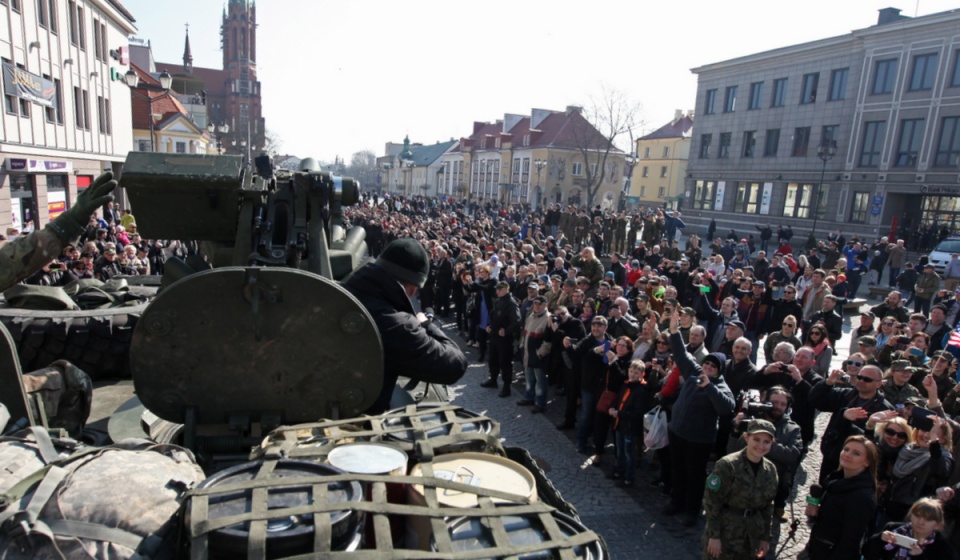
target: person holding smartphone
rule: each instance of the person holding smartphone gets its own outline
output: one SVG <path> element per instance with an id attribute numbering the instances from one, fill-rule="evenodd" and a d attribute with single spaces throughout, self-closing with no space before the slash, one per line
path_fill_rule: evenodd
<path id="1" fill-rule="evenodd" d="M 727 357 L 718 353 L 709 354 L 700 366 L 687 351 L 679 331 L 679 318 L 676 311 L 670 316 L 669 329 L 670 333 L 669 340 L 674 359 L 683 380 L 676 401 L 673 406 L 668 435 L 672 469 L 671 494 L 670 504 L 662 511 L 666 515 L 683 514 L 682 524 L 691 527 L 696 524 L 701 510 L 706 474 L 706 466 L 718 433 L 720 417 L 733 415 L 736 400 L 722 375 Z"/>
<path id="2" fill-rule="evenodd" d="M 913 503 L 909 511 L 907 524 L 901 521 L 893 522 L 865 542 L 861 550 L 864 560 L 892 560 L 906 557 L 912 560 L 917 559 L 956 560 L 957 555 L 940 532 L 944 523 L 943 507 L 940 501 L 932 498 L 922 498 Z"/>
<path id="3" fill-rule="evenodd" d="M 938 487 L 946 483 L 953 469 L 954 461 L 952 454 L 952 431 L 948 422 L 927 409 L 915 407 L 908 422 L 915 430 L 915 442 L 906 444 L 898 455 L 893 467 L 891 480 L 887 492 L 881 497 L 880 508 L 885 520 L 894 521 L 904 519 L 912 504 L 922 496 L 932 495 Z"/>

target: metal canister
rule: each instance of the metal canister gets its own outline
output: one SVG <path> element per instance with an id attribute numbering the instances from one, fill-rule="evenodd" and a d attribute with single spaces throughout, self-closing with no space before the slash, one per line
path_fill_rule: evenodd
<path id="1" fill-rule="evenodd" d="M 446 411 L 431 411 L 437 406 L 425 405 L 418 405 L 416 416 L 427 440 L 451 434 L 453 425 L 446 423 Z M 384 418 L 381 423 L 382 429 L 391 431 L 385 435 L 386 440 L 400 443 L 415 444 L 417 440 L 415 432 L 415 427 L 409 415 Z M 481 418 L 480 414 L 461 408 L 454 410 L 456 418 L 460 421 L 460 434 L 490 434 L 493 428 L 493 424 L 491 420 Z M 484 451 L 485 443 L 466 439 L 462 442 L 441 446 L 434 449 L 435 454 L 472 451 Z M 406 410 L 402 408 L 389 411 L 387 415 L 402 414 Z M 398 428 L 407 428 L 399 431 Z"/>
<path id="2" fill-rule="evenodd" d="M 403 450 L 388 444 L 365 442 L 343 444 L 335 448 L 328 454 L 327 460 L 331 465 L 349 473 L 362 474 L 404 476 L 407 471 L 408 456 Z M 387 482 L 385 488 L 388 503 L 401 504 L 406 503 L 406 484 Z M 401 516 L 390 516 L 391 541 L 396 545 L 402 543 L 405 521 Z M 370 515 L 367 519 L 364 533 L 366 543 L 375 543 L 374 515 Z M 372 490 L 370 486 L 364 489 L 365 500 L 372 501 Z"/>
<path id="3" fill-rule="evenodd" d="M 453 552 L 476 551 L 497 547 L 492 528 L 492 523 L 502 523 L 509 542 L 500 545 L 515 547 L 545 543 L 551 540 L 551 536 L 538 515 L 533 514 L 520 516 L 507 514 L 508 510 L 504 508 L 504 515 L 496 520 L 482 517 L 461 517 L 448 520 L 447 525 Z M 563 537 L 571 537 L 588 531 L 583 525 L 571 517 L 559 512 L 551 512 L 552 516 Z M 572 546 L 574 558 L 586 560 L 605 560 L 605 555 L 600 541 L 596 540 L 583 545 Z M 523 553 L 516 556 L 519 560 L 552 560 L 560 557 L 557 550 L 553 548 Z M 438 552 L 436 541 L 431 540 L 431 551 Z"/>
<path id="4" fill-rule="evenodd" d="M 469 452 L 444 455 L 433 460 L 432 465 L 434 477 L 472 485 L 481 488 L 493 489 L 517 495 L 520 501 L 533 502 L 538 500 L 535 478 L 530 471 L 518 463 L 500 456 Z M 408 516 L 407 522 L 406 543 L 408 547 L 429 550 L 432 529 L 429 516 Z M 442 489 L 437 489 L 437 499 L 442 506 L 471 508 L 478 506 L 478 494 Z M 409 487 L 407 502 L 412 505 L 426 505 L 424 485 L 414 484 Z M 423 465 L 419 464 L 411 468 L 410 476 L 423 476 Z M 509 503 L 502 499 L 494 498 L 494 503 Z"/>
<path id="5" fill-rule="evenodd" d="M 342 470 L 329 465 L 304 461 L 280 460 L 267 477 L 278 481 L 277 488 L 268 487 L 267 510 L 277 510 L 309 505 L 315 501 L 312 484 L 283 485 L 280 479 L 288 477 L 316 477 L 318 483 L 325 476 L 345 474 Z M 331 550 L 348 550 L 359 545 L 358 533 L 363 521 L 363 513 L 350 508 L 350 502 L 359 502 L 362 498 L 362 489 L 357 481 L 332 482 L 327 485 L 326 500 L 332 503 L 343 503 L 344 509 L 330 512 Z M 267 520 L 266 545 L 266 558 L 277 558 L 313 552 L 314 528 L 314 514 L 279 516 Z M 250 522 L 243 522 L 209 533 L 209 552 L 212 558 L 233 558 L 246 556 L 250 534 Z M 242 514 L 252 510 L 253 490 L 239 488 L 209 495 L 207 513 L 210 520 Z M 264 461 L 253 461 L 224 470 L 203 481 L 198 488 L 226 487 L 256 479 Z"/>

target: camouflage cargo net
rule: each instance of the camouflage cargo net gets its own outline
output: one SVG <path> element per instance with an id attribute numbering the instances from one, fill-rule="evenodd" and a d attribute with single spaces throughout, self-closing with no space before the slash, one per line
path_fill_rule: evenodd
<path id="1" fill-rule="evenodd" d="M 269 520 L 312 514 L 314 525 L 313 552 L 289 558 L 352 558 L 356 560 L 381 560 L 499 558 L 514 558 L 520 555 L 550 551 L 551 557 L 566 560 L 581 558 L 577 550 L 592 546 L 605 549 L 602 539 L 594 532 L 587 530 L 571 535 L 561 529 L 554 514 L 563 512 L 541 501 L 531 501 L 530 497 L 435 477 L 432 461 L 435 450 L 452 448 L 461 452 L 463 444 L 482 447 L 489 454 L 507 456 L 499 438 L 499 424 L 483 416 L 464 416 L 461 407 L 445 405 L 424 409 L 411 404 L 401 412 L 339 421 L 327 421 L 276 428 L 251 455 L 251 459 L 263 459 L 262 472 L 269 472 L 280 459 L 298 459 L 321 462 L 336 446 L 359 441 L 386 442 L 401 448 L 419 461 L 422 476 L 353 474 L 273 478 L 259 477 L 249 481 L 191 490 L 188 497 L 187 535 L 191 542 L 191 559 L 207 559 L 209 533 L 242 523 L 249 523 L 248 559 L 266 559 L 265 537 Z M 347 509 L 364 512 L 366 516 L 372 515 L 374 542 L 365 542 L 363 550 L 332 551 L 331 515 Z M 435 552 L 395 546 L 392 540 L 390 519 L 397 516 L 427 519 L 432 529 Z M 455 550 L 447 526 L 447 518 L 479 518 L 492 538 L 492 545 L 480 550 Z M 248 513 L 217 519 L 208 519 L 208 505 L 217 496 L 249 491 L 251 507 Z M 312 488 L 311 504 L 266 510 L 269 493 L 297 486 Z M 542 542 L 513 545 L 504 521 L 511 516 L 521 516 L 530 520 L 542 533 Z M 371 489 L 363 501 L 328 503 L 325 497 L 329 487 L 353 481 L 363 483 Z M 395 503 L 388 501 L 387 484 L 422 485 L 424 504 Z M 477 507 L 457 507 L 442 505 L 437 492 L 450 491 L 477 495 Z M 436 429 L 437 421 L 420 422 L 424 416 L 440 413 L 450 433 L 428 438 L 426 432 Z M 489 433 L 463 432 L 463 425 L 480 420 L 493 423 Z M 387 439 L 389 433 L 408 431 L 415 433 L 412 443 Z M 403 418 L 402 426 L 384 428 L 384 420 Z"/>

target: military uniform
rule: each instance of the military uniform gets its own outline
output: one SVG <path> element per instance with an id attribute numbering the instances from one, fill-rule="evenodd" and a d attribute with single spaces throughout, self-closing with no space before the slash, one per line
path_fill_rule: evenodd
<path id="1" fill-rule="evenodd" d="M 43 229 L 17 238 L 0 246 L 0 291 L 3 291 L 38 271 L 45 265 L 61 255 L 63 248 L 68 244 L 76 241 L 82 232 L 93 210 L 113 200 L 112 192 L 116 185 L 111 172 L 106 172 L 98 177 L 93 184 L 80 195 L 73 207 L 60 215 Z"/>
<path id="2" fill-rule="evenodd" d="M 707 479 L 703 503 L 706 514 L 706 527 L 703 538 L 704 560 L 715 560 L 706 553 L 707 541 L 713 538 L 721 540 L 721 554 L 718 560 L 740 560 L 753 557 L 761 541 L 771 542 L 771 522 L 778 482 L 776 467 L 765 457 L 755 475 L 745 450 L 726 456 L 717 461 L 713 471 Z"/>

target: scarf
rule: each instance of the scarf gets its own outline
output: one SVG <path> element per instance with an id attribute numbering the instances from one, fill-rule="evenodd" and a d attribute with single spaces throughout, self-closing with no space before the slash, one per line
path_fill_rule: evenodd
<path id="1" fill-rule="evenodd" d="M 894 465 L 892 473 L 894 477 L 901 478 L 907 476 L 925 466 L 930 461 L 930 453 L 929 448 L 920 447 L 913 444 L 907 444 L 900 452 Z"/>
<path id="2" fill-rule="evenodd" d="M 817 345 L 812 347 L 816 357 L 819 357 L 827 346 L 829 345 L 829 337 L 824 336 L 822 341 Z"/>
<path id="3" fill-rule="evenodd" d="M 907 559 L 911 557 L 909 555 L 910 549 L 891 543 L 886 543 L 883 550 L 890 551 L 897 549 L 893 558 L 898 559 Z M 913 538 L 912 527 L 911 523 L 906 524 L 891 531 L 896 534 Z M 924 540 L 917 543 L 921 548 L 934 542 L 936 536 L 936 532 L 933 532 Z"/>

